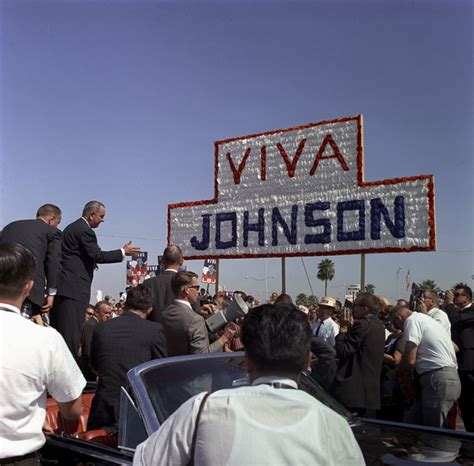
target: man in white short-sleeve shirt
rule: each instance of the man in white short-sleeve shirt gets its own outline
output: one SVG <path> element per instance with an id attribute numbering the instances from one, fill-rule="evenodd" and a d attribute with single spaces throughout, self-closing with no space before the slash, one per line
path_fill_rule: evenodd
<path id="1" fill-rule="evenodd" d="M 396 328 L 402 329 L 406 340 L 405 351 L 402 360 L 401 367 L 414 367 L 419 377 L 421 388 L 421 399 L 416 401 L 406 415 L 405 421 L 413 423 L 436 427 L 448 427 L 447 419 L 450 410 L 459 397 L 461 388 L 457 370 L 457 362 L 453 344 L 449 335 L 441 324 L 428 315 L 418 312 L 413 312 L 407 307 L 402 305 L 395 307 L 392 313 L 392 320 Z"/>
<path id="2" fill-rule="evenodd" d="M 345 419 L 305 392 L 297 389 L 301 371 L 309 365 L 311 331 L 306 315 L 293 307 L 267 304 L 250 310 L 242 326 L 242 339 L 246 350 L 245 361 L 252 386 L 221 390 L 213 393 L 206 399 L 204 393 L 195 396 L 186 402 L 162 424 L 159 430 L 138 446 L 134 458 L 134 466 L 179 464 L 224 465 L 268 464 L 329 465 L 364 465 L 364 459 L 348 423 Z M 197 427 L 197 437 L 193 444 L 193 435 Z M 200 418 L 197 414 L 202 407 Z"/>
<path id="3" fill-rule="evenodd" d="M 319 303 L 318 307 L 319 319 L 314 330 L 314 335 L 318 336 L 323 339 L 325 343 L 329 344 L 330 346 L 335 347 L 335 338 L 339 333 L 339 325 L 333 320 L 331 316 L 336 310 L 336 299 L 329 297 L 323 297 Z"/>
<path id="4" fill-rule="evenodd" d="M 45 444 L 45 437 L 42 431 L 46 413 L 46 401 L 47 391 L 55 398 L 62 416 L 67 419 L 76 420 L 82 412 L 82 392 L 86 382 L 60 334 L 56 330 L 37 325 L 20 315 L 21 304 L 27 296 L 33 284 L 32 278 L 35 272 L 35 258 L 29 250 L 17 243 L 5 243 L 0 245 L 0 427 L 0 459 L 3 464 L 39 465 L 37 452 Z"/>
<path id="5" fill-rule="evenodd" d="M 434 292 L 430 290 L 425 290 L 423 293 L 423 298 L 419 301 L 417 309 L 420 312 L 428 315 L 440 324 L 446 330 L 449 335 L 451 335 L 451 326 L 447 313 L 437 307 L 439 302 L 438 295 Z"/>

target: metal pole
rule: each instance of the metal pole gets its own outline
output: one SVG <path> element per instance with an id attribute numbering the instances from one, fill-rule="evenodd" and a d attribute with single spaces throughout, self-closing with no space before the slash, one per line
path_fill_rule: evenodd
<path id="1" fill-rule="evenodd" d="M 281 265 L 282 283 L 282 293 L 286 293 L 286 259 L 287 258 L 283 257 L 281 259 Z"/>
<path id="2" fill-rule="evenodd" d="M 361 254 L 360 269 L 360 287 L 362 292 L 364 291 L 365 287 L 365 254 L 363 253 Z"/>
<path id="3" fill-rule="evenodd" d="M 220 266 L 219 259 L 216 259 L 216 278 L 215 293 L 217 296 L 219 289 L 219 284 Z"/>
<path id="4" fill-rule="evenodd" d="M 303 257 L 300 257 L 301 261 L 303 265 L 306 276 L 310 289 L 312 295 L 314 295 L 314 292 L 312 286 L 307 270 L 306 266 L 304 262 Z"/>
<path id="5" fill-rule="evenodd" d="M 400 270 L 404 267 L 400 266 L 399 266 L 397 270 L 396 278 L 397 282 L 397 302 L 399 298 L 399 274 Z"/>
<path id="6" fill-rule="evenodd" d="M 265 258 L 265 295 L 264 302 L 267 302 L 268 298 L 268 283 L 267 266 L 267 258 Z"/>

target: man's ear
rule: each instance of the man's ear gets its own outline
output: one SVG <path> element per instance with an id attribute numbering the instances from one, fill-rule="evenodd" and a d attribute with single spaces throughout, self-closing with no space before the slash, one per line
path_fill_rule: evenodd
<path id="1" fill-rule="evenodd" d="M 23 289 L 23 293 L 25 298 L 29 295 L 33 286 L 34 282 L 33 280 L 29 280 L 25 285 Z"/>

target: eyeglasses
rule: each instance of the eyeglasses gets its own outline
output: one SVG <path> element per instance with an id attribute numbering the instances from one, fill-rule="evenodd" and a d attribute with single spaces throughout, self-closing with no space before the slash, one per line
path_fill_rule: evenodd
<path id="1" fill-rule="evenodd" d="M 196 290 L 199 290 L 200 286 L 201 285 L 188 285 L 187 288 L 192 288 Z"/>
<path id="2" fill-rule="evenodd" d="M 452 295 L 457 296 L 464 296 L 463 292 L 454 292 L 454 294 Z"/>

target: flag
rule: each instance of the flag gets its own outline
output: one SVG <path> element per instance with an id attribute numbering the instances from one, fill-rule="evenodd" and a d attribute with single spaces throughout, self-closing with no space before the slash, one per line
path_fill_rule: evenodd
<path id="1" fill-rule="evenodd" d="M 409 268 L 406 275 L 406 287 L 408 291 L 409 288 L 411 283 L 410 270 Z"/>

